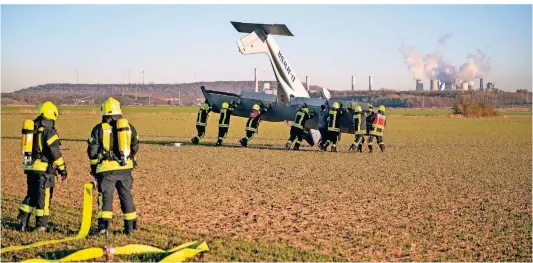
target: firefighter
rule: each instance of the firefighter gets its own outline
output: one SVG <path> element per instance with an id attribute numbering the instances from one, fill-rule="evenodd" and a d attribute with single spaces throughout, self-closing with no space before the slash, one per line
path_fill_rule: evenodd
<path id="1" fill-rule="evenodd" d="M 58 109 L 52 102 L 48 101 L 39 106 L 36 119 L 32 120 L 25 120 L 22 131 L 22 151 L 24 159 L 24 172 L 27 178 L 27 194 L 19 206 L 18 223 L 17 229 L 22 232 L 26 230 L 30 220 L 30 215 L 34 213 L 36 220 L 36 230 L 40 232 L 46 232 L 50 213 L 50 205 L 54 186 L 56 174 L 61 175 L 62 181 L 66 180 L 67 176 L 67 171 L 65 162 L 60 151 L 60 141 L 55 128 L 55 122 L 58 117 Z"/>
<path id="2" fill-rule="evenodd" d="M 262 107 L 258 104 L 254 104 L 250 113 L 250 116 L 246 124 L 246 129 L 245 127 L 246 135 L 246 136 L 239 141 L 242 147 L 247 147 L 248 143 L 254 136 L 258 131 L 258 127 L 260 123 L 260 119 L 262 115 L 266 113 L 268 110 L 265 106 Z"/>
<path id="3" fill-rule="evenodd" d="M 113 196 L 115 188 L 117 189 L 124 221 L 124 234 L 128 235 L 136 228 L 137 220 L 136 208 L 133 201 L 133 197 L 131 192 L 133 181 L 132 172 L 136 165 L 136 161 L 135 156 L 139 149 L 139 139 L 135 127 L 124 118 L 120 106 L 120 102 L 110 96 L 101 106 L 102 121 L 93 128 L 88 139 L 88 146 L 87 150 L 90 161 L 91 174 L 95 179 L 98 190 L 98 230 L 99 234 L 108 235 L 113 214 Z"/>
<path id="4" fill-rule="evenodd" d="M 310 111 L 306 104 L 303 104 L 297 112 L 294 121 L 291 126 L 290 132 L 290 136 L 286 144 L 285 148 L 289 151 L 296 137 L 297 139 L 293 149 L 298 151 L 303 138 L 305 125 L 306 121 L 314 116 L 314 113 Z"/>
<path id="5" fill-rule="evenodd" d="M 372 125 L 372 130 L 370 131 L 370 135 L 368 145 L 371 154 L 373 151 L 373 137 L 375 137 L 378 144 L 382 153 L 385 149 L 385 145 L 383 141 L 383 132 L 386 126 L 385 106 L 384 105 L 380 105 L 378 109 L 378 112 L 375 114 L 374 119 Z"/>
<path id="6" fill-rule="evenodd" d="M 342 108 L 339 102 L 333 102 L 332 108 L 329 112 L 328 121 L 328 126 L 327 141 L 323 144 L 319 144 L 319 148 L 320 148 L 324 151 L 326 151 L 329 145 L 332 144 L 331 152 L 336 152 L 337 141 L 339 137 L 340 131 L 340 119 L 347 111 Z"/>
<path id="7" fill-rule="evenodd" d="M 354 141 L 351 146 L 350 145 L 349 151 L 353 151 L 357 148 L 357 152 L 362 152 L 362 148 L 364 143 L 364 136 L 365 132 L 361 127 L 361 126 L 363 119 L 363 114 L 361 106 L 355 106 L 353 110 L 354 111 L 353 118 L 354 131 L 355 137 Z"/>
<path id="8" fill-rule="evenodd" d="M 236 103 L 232 101 L 230 105 L 226 102 L 222 102 L 222 108 L 220 112 L 219 124 L 218 139 L 216 143 L 216 146 L 220 146 L 222 143 L 228 132 L 229 128 L 230 120 L 232 112 L 233 112 L 238 105 L 240 103 Z"/>
<path id="9" fill-rule="evenodd" d="M 329 115 L 328 116 L 328 112 L 326 109 L 326 105 L 321 105 L 321 111 L 319 112 L 318 121 L 318 128 L 321 136 L 320 143 L 325 143 L 327 140 L 328 123 L 327 119 Z"/>
<path id="10" fill-rule="evenodd" d="M 370 139 L 370 132 L 372 129 L 372 124 L 374 120 L 374 115 L 375 113 L 373 109 L 373 105 L 369 103 L 368 102 L 367 107 L 368 108 L 365 112 L 366 116 L 365 121 L 366 130 L 365 135 L 366 135 L 368 140 Z"/>
<path id="11" fill-rule="evenodd" d="M 205 135 L 205 131 L 209 115 L 212 109 L 211 105 L 208 104 L 206 99 L 206 101 L 200 105 L 197 115 L 197 118 L 196 127 L 198 135 L 192 138 L 191 141 L 194 144 L 198 144 L 201 138 L 202 139 Z"/>

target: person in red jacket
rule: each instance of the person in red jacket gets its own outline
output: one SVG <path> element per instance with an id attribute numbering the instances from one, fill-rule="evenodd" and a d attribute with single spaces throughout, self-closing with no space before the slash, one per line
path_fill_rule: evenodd
<path id="1" fill-rule="evenodd" d="M 372 124 L 372 129 L 370 132 L 369 140 L 368 145 L 370 153 L 374 152 L 373 151 L 373 138 L 375 137 L 378 144 L 380 147 L 382 153 L 385 149 L 385 145 L 383 141 L 383 132 L 386 126 L 385 106 L 384 105 L 380 105 L 378 109 L 378 111 L 375 115 Z"/>

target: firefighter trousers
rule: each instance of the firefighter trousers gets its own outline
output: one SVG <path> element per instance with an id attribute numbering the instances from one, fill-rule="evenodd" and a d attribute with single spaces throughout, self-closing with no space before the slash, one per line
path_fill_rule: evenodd
<path id="1" fill-rule="evenodd" d="M 373 138 L 375 137 L 378 144 L 382 152 L 384 152 L 385 149 L 385 145 L 383 140 L 383 136 L 381 136 L 370 134 L 368 140 L 368 147 L 371 152 L 373 149 Z"/>
<path id="2" fill-rule="evenodd" d="M 327 140 L 327 136 L 328 130 L 327 128 L 319 128 L 319 131 L 321 136 L 320 143 L 324 144 Z"/>
<path id="3" fill-rule="evenodd" d="M 222 143 L 223 139 L 224 140 L 228 133 L 229 127 L 219 127 L 218 134 L 218 138 L 217 143 Z"/>
<path id="4" fill-rule="evenodd" d="M 247 146 L 248 142 L 253 139 L 254 135 L 255 135 L 255 131 L 246 130 L 246 136 L 241 139 L 240 142 L 242 146 Z"/>
<path id="5" fill-rule="evenodd" d="M 291 148 L 290 147 L 296 138 L 297 138 L 297 140 L 294 147 L 296 149 L 298 149 L 303 139 L 303 130 L 299 128 L 292 126 L 290 130 L 290 135 L 287 144 L 289 148 Z"/>
<path id="6" fill-rule="evenodd" d="M 112 171 L 100 173 L 95 176 L 98 184 L 98 230 L 108 229 L 113 216 L 113 197 L 115 188 L 117 190 L 124 221 L 124 229 L 127 234 L 136 228 L 136 218 L 137 220 L 136 209 L 133 201 L 133 197 L 131 192 L 133 184 L 132 170 L 118 170 L 116 171 Z"/>
<path id="7" fill-rule="evenodd" d="M 354 142 L 352 144 L 353 146 L 358 148 L 359 149 L 363 145 L 365 141 L 364 136 L 364 134 L 356 134 L 355 137 Z"/>
<path id="8" fill-rule="evenodd" d="M 197 136 L 196 136 L 192 139 L 193 143 L 197 143 L 205 136 L 205 132 L 206 126 L 198 125 L 196 125 L 197 132 Z"/>
<path id="9" fill-rule="evenodd" d="M 47 227 L 50 211 L 49 212 L 55 181 L 55 175 L 43 172 L 31 171 L 26 171 L 27 179 L 27 194 L 19 206 L 19 212 L 18 216 L 19 228 L 22 227 L 26 228 L 29 223 L 30 215 L 34 214 L 36 218 L 36 227 Z"/>

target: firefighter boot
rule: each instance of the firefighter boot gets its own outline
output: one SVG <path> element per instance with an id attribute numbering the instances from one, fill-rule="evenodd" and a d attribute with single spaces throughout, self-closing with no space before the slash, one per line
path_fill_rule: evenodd
<path id="1" fill-rule="evenodd" d="M 363 153 L 362 152 L 363 145 L 361 144 L 359 144 L 357 148 L 357 152 Z"/>
<path id="2" fill-rule="evenodd" d="M 349 149 L 348 151 L 350 152 L 355 150 L 355 146 L 356 145 L 352 144 Z"/>
<path id="3" fill-rule="evenodd" d="M 287 150 L 290 150 L 291 146 L 291 144 L 287 142 L 285 146 L 286 151 Z"/>
<path id="4" fill-rule="evenodd" d="M 368 145 L 369 151 L 369 153 L 372 153 L 373 151 L 373 146 L 372 145 Z"/>
<path id="5" fill-rule="evenodd" d="M 216 143 L 216 146 L 221 146 L 222 142 L 222 140 L 218 139 Z"/>
<path id="6" fill-rule="evenodd" d="M 331 151 L 332 152 L 337 152 L 337 147 L 336 146 L 332 146 Z"/>
<path id="7" fill-rule="evenodd" d="M 293 150 L 298 151 L 299 151 L 300 143 L 296 143 L 293 149 Z"/>
<path id="8" fill-rule="evenodd" d="M 136 219 L 132 219 L 134 220 L 124 220 L 124 234 L 126 235 L 130 235 L 136 228 Z"/>
<path id="9" fill-rule="evenodd" d="M 21 232 L 24 232 L 29 224 L 30 218 L 30 214 L 22 211 L 19 211 L 18 220 L 19 225 L 17 226 L 17 230 Z"/>
<path id="10" fill-rule="evenodd" d="M 380 146 L 381 152 L 384 152 L 385 150 L 385 145 L 383 144 L 378 145 Z"/>
<path id="11" fill-rule="evenodd" d="M 105 219 L 99 218 L 98 221 L 98 233 L 99 235 L 103 235 L 107 236 L 109 233 L 109 219 Z"/>
<path id="12" fill-rule="evenodd" d="M 321 150 L 326 151 L 327 151 L 327 147 L 328 148 L 330 143 L 328 142 L 330 141 L 327 142 L 322 146 Z"/>
<path id="13" fill-rule="evenodd" d="M 248 139 L 244 138 L 239 141 L 241 145 L 241 146 L 246 147 L 247 147 L 247 140 Z"/>
<path id="14" fill-rule="evenodd" d="M 198 144 L 199 142 L 199 141 L 198 137 L 195 137 L 191 139 L 192 144 Z"/>

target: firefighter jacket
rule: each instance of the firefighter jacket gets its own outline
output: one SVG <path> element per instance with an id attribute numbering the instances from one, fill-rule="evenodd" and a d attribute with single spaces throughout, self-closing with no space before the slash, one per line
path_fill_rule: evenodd
<path id="1" fill-rule="evenodd" d="M 372 129 L 372 123 L 374 122 L 374 118 L 375 112 L 371 111 L 371 113 L 370 111 L 366 117 L 366 133 L 369 134 L 369 133 Z"/>
<path id="2" fill-rule="evenodd" d="M 255 110 L 253 110 L 250 112 L 250 116 L 246 124 L 246 128 L 244 129 L 247 131 L 257 132 L 257 131 L 260 121 L 261 116 L 268 111 L 267 108 L 263 108 L 259 111 Z"/>
<path id="3" fill-rule="evenodd" d="M 205 104 L 202 104 L 198 111 L 196 125 L 199 126 L 206 126 L 209 115 L 212 109 L 212 107 L 204 103 Z"/>
<path id="4" fill-rule="evenodd" d="M 232 113 L 235 109 L 233 103 L 229 108 L 225 109 L 221 109 L 220 112 L 219 127 L 222 128 L 227 128 L 229 127 L 231 115 Z"/>
<path id="5" fill-rule="evenodd" d="M 311 112 L 307 112 L 302 109 L 301 109 L 296 113 L 295 120 L 292 124 L 292 127 L 295 127 L 303 130 L 305 126 L 306 121 L 313 117 L 315 115 Z"/>
<path id="6" fill-rule="evenodd" d="M 34 120 L 34 124 L 35 130 L 31 131 L 23 130 L 23 133 L 33 133 L 35 138 L 33 142 L 31 155 L 33 161 L 31 164 L 23 166 L 25 171 L 34 171 L 52 174 L 55 172 L 56 168 L 61 171 L 65 170 L 65 163 L 60 150 L 60 140 L 54 125 L 54 121 L 43 119 L 40 117 Z"/>
<path id="7" fill-rule="evenodd" d="M 378 136 L 382 136 L 383 134 L 383 132 L 386 126 L 386 117 L 384 113 L 379 113 L 379 112 L 375 114 L 373 123 L 372 124 L 372 130 L 370 133 L 370 134 Z"/>
<path id="8" fill-rule="evenodd" d="M 363 113 L 361 112 L 354 112 L 353 117 L 353 119 L 354 131 L 356 135 L 360 134 L 364 134 L 364 130 L 361 128 L 363 119 Z"/>
<path id="9" fill-rule="evenodd" d="M 135 156 L 139 148 L 139 138 L 135 128 L 131 123 L 129 126 L 131 133 L 130 150 L 130 154 L 124 165 L 120 165 L 119 160 L 120 156 L 118 138 L 117 121 L 121 116 L 104 116 L 102 123 L 98 124 L 93 128 L 88 140 L 88 146 L 87 150 L 90 161 L 91 169 L 91 174 L 95 174 L 100 173 L 119 170 L 131 170 L 134 168 Z"/>
<path id="10" fill-rule="evenodd" d="M 331 131 L 340 132 L 340 120 L 342 116 L 346 113 L 346 110 L 341 108 L 341 109 L 334 110 L 336 109 L 332 109 L 329 111 L 328 122 L 328 131 Z"/>

